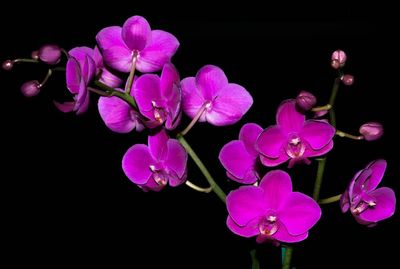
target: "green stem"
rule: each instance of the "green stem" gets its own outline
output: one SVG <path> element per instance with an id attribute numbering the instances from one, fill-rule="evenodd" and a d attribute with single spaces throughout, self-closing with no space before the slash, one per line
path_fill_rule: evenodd
<path id="1" fill-rule="evenodd" d="M 314 187 L 313 196 L 314 200 L 318 201 L 320 194 L 325 167 L 326 161 L 327 161 L 327 157 L 322 157 L 324 158 L 319 159 L 316 178 L 314 185 Z M 336 128 L 336 118 L 334 108 L 334 104 L 336 99 L 340 84 L 341 80 L 340 79 L 340 73 L 339 76 L 335 78 L 331 93 L 331 95 L 328 104 L 332 107 L 329 111 L 330 117 L 330 122 L 332 126 Z"/>
<path id="2" fill-rule="evenodd" d="M 293 251 L 293 247 L 292 246 L 288 246 L 286 247 L 285 256 L 283 262 L 282 269 L 290 269 L 291 260 Z"/>
<path id="3" fill-rule="evenodd" d="M 317 174 L 316 179 L 314 184 L 313 199 L 317 201 L 318 201 L 322 184 L 323 176 L 325 168 L 325 166 L 327 158 L 325 157 L 326 158 L 319 159 L 318 163 Z"/>
<path id="4" fill-rule="evenodd" d="M 104 84 L 98 80 L 96 80 L 94 81 L 94 85 L 95 85 L 103 90 L 109 94 L 106 96 L 115 96 L 125 101 L 129 104 L 136 109 L 138 109 L 137 105 L 135 101 L 132 96 L 124 92 L 118 91 L 113 88 L 108 86 Z"/>
<path id="5" fill-rule="evenodd" d="M 189 187 L 199 192 L 209 193 L 213 190 L 212 189 L 211 187 L 205 188 L 200 187 L 194 184 L 188 180 L 186 180 L 185 184 Z"/>
<path id="6" fill-rule="evenodd" d="M 60 67 L 62 66 L 58 67 L 52 68 L 52 71 L 66 71 L 66 68 L 64 67 Z"/>
<path id="7" fill-rule="evenodd" d="M 137 54 L 135 51 L 132 57 L 132 65 L 128 79 L 125 91 L 129 96 L 130 94 L 132 85 L 134 78 L 135 70 L 136 68 Z"/>
<path id="8" fill-rule="evenodd" d="M 206 103 L 202 105 L 202 106 L 199 110 L 196 115 L 188 125 L 181 133 L 182 136 L 186 135 L 191 129 L 199 119 L 201 117 L 205 110 L 207 106 L 207 103 Z"/>
<path id="9" fill-rule="evenodd" d="M 362 136 L 357 136 L 346 133 L 342 131 L 336 130 L 336 135 L 341 136 L 339 137 L 344 137 L 349 138 L 355 140 L 362 140 L 365 138 Z"/>
<path id="10" fill-rule="evenodd" d="M 177 138 L 181 144 L 198 167 L 203 174 L 210 185 L 212 189 L 219 198 L 225 203 L 226 198 L 226 194 L 224 192 L 215 181 L 205 166 L 197 155 L 185 139 L 181 134 L 177 134 Z"/>
<path id="11" fill-rule="evenodd" d="M 256 255 L 256 249 L 254 249 L 250 251 L 250 253 L 252 261 L 252 269 L 260 269 L 260 265 Z"/>
<path id="12" fill-rule="evenodd" d="M 18 58 L 20 59 L 15 59 L 11 61 L 14 63 L 39 63 L 39 60 L 35 59 L 30 59 L 22 58 Z"/>
<path id="13" fill-rule="evenodd" d="M 333 107 L 329 104 L 326 105 L 312 108 L 311 111 L 314 112 L 322 111 L 326 110 L 329 110 Z"/>
<path id="14" fill-rule="evenodd" d="M 320 204 L 327 204 L 335 202 L 340 200 L 341 196 L 341 194 L 334 196 L 328 198 L 322 199 L 321 199 L 317 202 Z"/>
<path id="15" fill-rule="evenodd" d="M 333 109 L 336 98 L 340 84 L 341 82 L 340 77 L 339 75 L 336 79 L 335 77 L 334 83 L 332 89 L 331 95 L 329 101 L 329 105 L 331 105 L 332 109 L 329 110 L 330 120 L 331 125 L 336 128 L 336 118 L 334 109 Z"/>
<path id="16" fill-rule="evenodd" d="M 53 72 L 53 70 L 51 69 L 49 69 L 45 77 L 42 82 L 41 82 L 39 86 L 42 87 L 48 80 L 51 76 Z"/>

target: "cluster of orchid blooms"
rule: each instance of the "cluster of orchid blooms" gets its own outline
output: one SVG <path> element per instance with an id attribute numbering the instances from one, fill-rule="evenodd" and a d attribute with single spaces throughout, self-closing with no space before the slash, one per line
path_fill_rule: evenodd
<path id="1" fill-rule="evenodd" d="M 362 125 L 358 136 L 348 134 L 336 129 L 333 105 L 340 84 L 350 85 L 354 82 L 353 76 L 341 73 L 347 57 L 341 49 L 333 52 L 331 65 L 338 73 L 329 103 L 324 106 L 316 106 L 317 100 L 311 93 L 303 91 L 294 99 L 282 101 L 277 110 L 276 123 L 265 129 L 255 123 L 247 123 L 241 128 L 238 139 L 224 145 L 218 156 L 228 178 L 244 185 L 226 196 L 186 141 L 184 136 L 196 122 L 205 122 L 217 126 L 236 124 L 250 108 L 253 102 L 251 95 L 244 87 L 230 82 L 221 68 L 211 65 L 203 66 L 195 76 L 181 79 L 171 60 L 179 46 L 178 40 L 170 33 L 160 30 L 151 30 L 149 23 L 142 16 L 132 16 L 121 26 L 103 28 L 96 36 L 97 45 L 94 49 L 87 47 L 77 47 L 67 51 L 56 45 L 46 45 L 32 53 L 32 59 L 6 60 L 2 69 L 11 70 L 14 64 L 21 62 L 40 62 L 50 65 L 49 72 L 43 82 L 31 81 L 24 83 L 21 89 L 23 94 L 28 97 L 37 95 L 54 70 L 65 70 L 67 87 L 72 96 L 71 101 L 63 102 L 54 101 L 55 107 L 64 112 L 84 113 L 88 108 L 91 92 L 99 94 L 98 105 L 99 114 L 108 128 L 117 133 L 125 133 L 149 129 L 148 144 L 136 144 L 129 148 L 122 159 L 122 169 L 127 177 L 145 191 L 159 191 L 168 185 L 174 187 L 184 183 L 199 191 L 209 192 L 213 190 L 226 203 L 228 212 L 227 225 L 232 232 L 243 237 L 257 237 L 257 242 L 267 241 L 289 243 L 303 241 L 321 216 L 321 204 L 340 200 L 342 212 L 349 210 L 359 223 L 370 226 L 394 214 L 396 200 L 393 190 L 386 187 L 377 188 L 384 174 L 386 167 L 385 159 L 373 161 L 355 175 L 343 194 L 327 199 L 319 199 L 319 192 L 327 153 L 333 148 L 335 135 L 369 141 L 380 138 L 383 133 L 382 124 L 371 122 Z M 319 167 L 313 197 L 292 190 L 292 178 L 284 170 L 272 170 L 260 176 L 260 166 L 273 167 L 288 162 L 288 168 L 301 163 L 309 164 L 312 157 L 318 157 Z M 188 152 L 199 167 L 211 185 L 209 189 L 200 188 L 187 180 L 187 168 Z M 182 111 L 192 119 L 191 123 L 173 139 L 168 135 L 180 125 Z M 66 64 L 61 59 L 66 56 Z M 139 71 L 141 75 L 135 75 L 135 71 Z M 153 73 L 160 71 L 160 75 Z"/>

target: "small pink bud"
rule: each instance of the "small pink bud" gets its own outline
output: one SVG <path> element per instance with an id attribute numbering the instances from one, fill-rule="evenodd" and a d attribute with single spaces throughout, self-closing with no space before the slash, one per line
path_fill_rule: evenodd
<path id="1" fill-rule="evenodd" d="M 376 140 L 380 138 L 383 134 L 384 132 L 382 124 L 381 124 L 377 122 L 369 122 L 362 125 L 359 130 L 360 134 L 363 135 L 365 140 L 370 141 Z"/>
<path id="2" fill-rule="evenodd" d="M 344 84 L 348 86 L 352 85 L 354 82 L 354 77 L 352 75 L 346 74 L 347 75 L 343 75 L 341 78 L 341 79 L 343 83 Z"/>
<path id="3" fill-rule="evenodd" d="M 61 50 L 59 46 L 55 45 L 44 45 L 46 46 L 42 46 L 39 50 L 38 55 L 40 59 L 41 60 L 46 63 L 49 64 L 53 65 L 58 63 L 61 57 Z"/>
<path id="4" fill-rule="evenodd" d="M 331 58 L 332 61 L 331 64 L 334 69 L 337 69 L 344 66 L 347 59 L 347 56 L 345 52 L 341 50 L 337 50 L 333 52 Z"/>
<path id="5" fill-rule="evenodd" d="M 3 62 L 2 65 L 2 69 L 8 71 L 9 71 L 13 68 L 14 62 L 11 60 L 7 60 Z"/>
<path id="6" fill-rule="evenodd" d="M 323 116 L 327 114 L 328 112 L 328 110 L 318 110 L 320 111 L 315 111 L 314 114 L 314 118 L 318 118 Z"/>
<path id="7" fill-rule="evenodd" d="M 36 95 L 40 92 L 41 85 L 40 84 L 37 80 L 33 80 L 31 81 L 25 82 L 21 87 L 21 92 L 22 92 L 24 96 L 28 97 L 32 97 Z"/>
<path id="8" fill-rule="evenodd" d="M 37 49 L 36 51 L 32 51 L 31 56 L 32 59 L 38 60 L 39 58 L 39 52 Z"/>
<path id="9" fill-rule="evenodd" d="M 306 111 L 310 110 L 313 106 L 314 107 L 317 101 L 315 96 L 309 92 L 305 91 L 301 91 L 297 97 L 296 98 L 296 104 L 301 110 Z"/>

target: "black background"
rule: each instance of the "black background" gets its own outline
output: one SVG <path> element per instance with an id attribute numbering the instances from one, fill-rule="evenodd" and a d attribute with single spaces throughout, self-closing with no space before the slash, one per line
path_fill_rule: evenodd
<path id="1" fill-rule="evenodd" d="M 188 3 L 179 5 L 150 3 L 119 3 L 114 1 L 105 5 L 97 3 L 88 8 L 72 2 L 11 5 L 1 18 L 2 42 L 0 60 L 17 57 L 29 57 L 31 51 L 47 43 L 55 43 L 67 49 L 80 45 L 95 46 L 94 37 L 99 30 L 109 25 L 120 25 L 132 15 L 141 15 L 147 18 L 153 29 L 162 29 L 172 33 L 179 39 L 181 45 L 173 60 L 182 77 L 193 76 L 205 63 L 221 66 L 230 80 L 246 87 L 254 97 L 254 105 L 239 124 L 222 128 L 199 124 L 191 131 L 187 138 L 225 190 L 236 188 L 236 184 L 228 181 L 217 158 L 220 148 L 230 140 L 236 139 L 241 126 L 246 122 L 256 122 L 265 128 L 274 123 L 275 111 L 282 100 L 295 97 L 300 90 L 309 90 L 317 96 L 321 105 L 327 101 L 335 74 L 329 65 L 331 52 L 340 47 L 348 53 L 348 61 L 345 71 L 356 76 L 352 87 L 341 86 L 337 102 L 338 129 L 354 133 L 365 121 L 381 121 L 387 131 L 381 140 L 373 142 L 357 142 L 338 138 L 328 161 L 321 197 L 327 197 L 342 192 L 354 174 L 372 160 L 384 157 L 389 163 L 382 184 L 399 191 L 399 144 L 396 131 L 398 105 L 395 96 L 399 86 L 395 79 L 398 66 L 394 28 L 387 10 L 383 13 L 375 7 L 353 7 L 337 3 L 326 7 L 285 4 L 279 7 L 268 4 L 264 7 L 246 3 L 218 8 L 211 3 Z M 2 149 L 1 209 L 2 231 L 1 235 L 2 263 L 11 263 L 11 268 L 33 266 L 57 268 L 63 266 L 73 267 L 140 268 L 250 268 L 249 249 L 258 248 L 264 268 L 278 268 L 279 250 L 269 245 L 256 245 L 253 239 L 245 239 L 232 234 L 225 226 L 226 208 L 215 196 L 198 193 L 184 186 L 155 193 L 144 193 L 125 177 L 120 167 L 121 159 L 127 148 L 136 143 L 146 143 L 146 133 L 114 134 L 106 128 L 97 113 L 96 97 L 92 96 L 89 112 L 79 117 L 58 112 L 50 101 L 65 92 L 62 75 L 55 76 L 37 97 L 29 99 L 23 97 L 18 88 L 28 79 L 42 79 L 47 70 L 22 64 L 9 73 L 1 71 Z M 296 245 L 293 264 L 297 268 L 351 267 L 358 268 L 387 268 L 397 263 L 396 250 L 389 245 L 398 237 L 399 214 L 371 229 L 357 224 L 350 214 L 342 214 L 337 203 L 323 206 L 323 217 L 311 232 L 308 240 Z M 316 167 L 315 161 L 309 166 L 295 166 L 290 172 L 296 190 L 311 194 Z M 205 186 L 207 182 L 189 160 L 189 180 Z"/>

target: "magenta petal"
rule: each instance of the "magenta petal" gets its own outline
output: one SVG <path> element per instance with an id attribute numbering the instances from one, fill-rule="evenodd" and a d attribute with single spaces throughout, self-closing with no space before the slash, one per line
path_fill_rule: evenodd
<path id="1" fill-rule="evenodd" d="M 350 203 L 349 194 L 347 190 L 341 195 L 340 200 L 340 205 L 342 212 L 343 213 L 344 213 L 348 211 L 350 207 Z"/>
<path id="2" fill-rule="evenodd" d="M 188 156 L 187 153 L 183 147 L 179 142 L 178 140 L 174 139 L 170 139 L 167 144 L 168 148 L 168 154 L 164 163 L 164 165 L 175 172 L 180 179 L 185 180 L 184 176 L 186 172 L 186 168 L 187 160 Z"/>
<path id="3" fill-rule="evenodd" d="M 371 222 L 377 222 L 390 217 L 394 214 L 396 205 L 396 199 L 394 191 L 391 189 L 386 187 L 382 187 L 373 191 L 368 194 L 373 197 L 376 205 L 367 209 L 359 215 L 359 218 L 364 221 Z"/>
<path id="4" fill-rule="evenodd" d="M 108 128 L 115 132 L 122 133 L 127 133 L 133 130 L 137 125 L 137 121 L 133 114 L 131 107 L 124 101 L 117 97 L 100 97 L 98 103 L 99 114 Z"/>
<path id="5" fill-rule="evenodd" d="M 286 201 L 279 210 L 279 216 L 282 222 L 286 227 L 288 231 L 291 235 L 299 235 L 305 233 L 313 226 L 317 223 L 321 216 L 321 210 L 317 202 L 310 197 L 302 193 L 298 192 L 293 192 L 287 199 Z"/>
<path id="6" fill-rule="evenodd" d="M 166 63 L 163 68 L 160 80 L 160 93 L 163 98 L 166 102 L 167 117 L 165 127 L 168 129 L 174 129 L 177 124 L 177 118 L 180 112 L 181 106 L 181 93 L 179 87 L 180 80 L 179 79 L 179 75 L 177 71 L 173 65 L 169 63 Z"/>
<path id="7" fill-rule="evenodd" d="M 237 224 L 235 222 L 229 215 L 226 223 L 229 229 L 234 233 L 240 236 L 248 238 L 259 234 L 258 221 L 258 219 L 257 218 L 251 221 L 246 225 L 244 226 L 240 226 Z"/>
<path id="8" fill-rule="evenodd" d="M 129 73 L 132 65 L 132 58 L 131 51 L 130 51 L 124 46 L 113 46 L 103 51 L 103 56 L 105 63 L 109 65 L 111 67 L 121 72 Z"/>
<path id="9" fill-rule="evenodd" d="M 154 191 L 158 192 L 162 190 L 166 185 L 159 184 L 155 181 L 153 177 L 151 177 L 145 184 L 141 185 L 138 186 L 141 188 L 142 188 L 142 190 L 146 192 L 149 191 Z"/>
<path id="10" fill-rule="evenodd" d="M 332 140 L 327 144 L 327 145 L 322 148 L 317 150 L 313 150 L 306 142 L 306 149 L 303 155 L 303 157 L 314 157 L 323 155 L 327 153 L 332 149 L 334 144 Z"/>
<path id="11" fill-rule="evenodd" d="M 80 66 L 77 60 L 72 57 L 68 59 L 66 66 L 66 82 L 68 90 L 73 94 L 78 94 L 82 77 L 81 76 L 81 71 Z"/>
<path id="12" fill-rule="evenodd" d="M 158 161 L 165 160 L 167 156 L 168 152 L 167 141 L 168 143 L 169 138 L 165 130 L 161 129 L 158 133 L 149 136 L 148 139 L 148 144 L 150 152 L 153 158 Z"/>
<path id="13" fill-rule="evenodd" d="M 241 140 L 244 144 L 246 148 L 246 149 L 250 154 L 254 156 L 258 156 L 258 152 L 256 149 L 256 142 L 258 137 L 261 133 L 264 130 L 258 124 L 252 123 L 248 123 L 244 125 L 243 125 L 240 131 L 239 136 L 239 140 Z"/>
<path id="14" fill-rule="evenodd" d="M 386 161 L 382 159 L 377 159 L 379 160 L 374 161 L 367 165 L 367 168 L 371 169 L 372 174 L 370 176 L 367 181 L 365 185 L 364 190 L 368 192 L 373 190 L 378 186 L 382 179 L 386 169 L 387 163 Z"/>
<path id="15" fill-rule="evenodd" d="M 313 149 L 316 150 L 320 149 L 327 145 L 332 139 L 335 134 L 335 128 L 328 123 L 324 121 L 313 120 L 309 120 L 305 122 L 299 134 L 302 139 L 306 140 Z"/>
<path id="16" fill-rule="evenodd" d="M 121 83 L 124 81 L 117 76 L 112 73 L 106 68 L 102 68 L 101 75 L 99 79 L 99 81 L 105 84 L 110 87 L 115 88 L 116 88 L 123 84 Z"/>
<path id="17" fill-rule="evenodd" d="M 271 126 L 264 130 L 260 135 L 257 140 L 257 147 L 260 153 L 265 156 L 271 158 L 278 158 L 280 155 L 285 154 L 283 150 L 288 141 L 287 135 L 283 133 L 280 127 L 275 125 L 276 126 Z"/>
<path id="18" fill-rule="evenodd" d="M 166 63 L 170 62 L 171 58 L 175 53 L 179 47 L 179 43 L 175 36 L 167 32 L 159 30 L 153 30 L 152 33 L 152 39 L 148 46 L 141 51 L 136 64 L 137 69 L 142 72 L 154 72 L 160 70 Z"/>
<path id="19" fill-rule="evenodd" d="M 280 105 L 277 112 L 276 119 L 278 126 L 282 127 L 286 133 L 294 132 L 299 132 L 301 129 L 305 121 L 305 115 L 297 111 L 296 107 L 295 100 L 290 99 L 290 100 L 283 101 Z"/>
<path id="20" fill-rule="evenodd" d="M 135 51 L 135 50 L 140 51 L 144 49 L 151 39 L 151 29 L 149 24 L 146 19 L 140 16 L 133 16 L 128 19 L 124 24 L 122 28 L 122 38 L 127 46 L 130 50 Z"/>
<path id="21" fill-rule="evenodd" d="M 232 218 L 239 226 L 243 226 L 248 224 L 251 220 L 259 217 L 263 215 L 267 211 L 267 206 L 264 201 L 264 192 L 261 188 L 253 186 L 243 186 L 236 190 L 230 192 L 227 197 L 226 200 L 227 207 L 229 214 Z"/>
<path id="22" fill-rule="evenodd" d="M 122 161 L 122 168 L 127 177 L 133 182 L 137 184 L 145 184 L 149 180 L 152 175 L 150 168 L 150 164 L 151 165 L 155 162 L 152 157 L 147 146 L 142 144 L 136 144 L 129 148 L 125 154 Z"/>
<path id="23" fill-rule="evenodd" d="M 283 153 L 277 158 L 269 158 L 265 156 L 261 155 L 260 156 L 260 160 L 262 164 L 268 167 L 272 167 L 277 166 L 285 162 L 289 159 L 289 156 L 287 154 Z"/>
<path id="24" fill-rule="evenodd" d="M 140 111 L 143 115 L 150 119 L 155 119 L 154 112 L 154 106 L 164 101 L 160 94 L 160 80 L 158 76 L 154 74 L 145 74 L 140 77 L 136 80 L 135 85 L 133 91 L 133 95 L 136 101 Z"/>
<path id="25" fill-rule="evenodd" d="M 84 66 L 86 59 L 88 56 L 92 58 L 94 54 L 94 50 L 93 49 L 88 47 L 83 46 L 81 47 L 76 47 L 72 49 L 67 53 L 74 58 L 79 62 L 80 66 Z"/>
<path id="26" fill-rule="evenodd" d="M 281 225 L 277 232 L 272 236 L 275 239 L 281 242 L 289 243 L 293 243 L 302 241 L 308 237 L 308 232 L 302 233 L 304 234 L 294 235 L 290 234 L 284 225 Z"/>
<path id="27" fill-rule="evenodd" d="M 87 111 L 89 104 L 89 92 L 87 88 L 86 84 L 84 80 L 81 80 L 79 91 L 77 95 L 75 97 L 76 102 L 75 103 L 74 112 L 75 110 L 77 114 L 80 114 L 86 111 Z"/>
<path id="28" fill-rule="evenodd" d="M 68 102 L 60 103 L 56 101 L 53 101 L 53 102 L 56 107 L 56 108 L 65 113 L 70 112 L 72 112 L 75 105 L 75 102 Z"/>
<path id="29" fill-rule="evenodd" d="M 113 26 L 102 29 L 96 36 L 96 40 L 98 44 L 102 51 L 116 46 L 119 47 L 126 47 L 121 35 L 122 31 L 122 28 L 118 26 Z"/>
<path id="30" fill-rule="evenodd" d="M 173 90 L 173 85 L 175 84 L 179 84 L 179 75 L 176 69 L 171 63 L 166 63 L 168 64 L 165 64 L 162 70 L 160 81 L 160 86 L 161 94 L 164 98 L 169 99 L 170 99 L 174 98 L 176 94 Z"/>
<path id="31" fill-rule="evenodd" d="M 272 170 L 265 175 L 262 179 L 259 186 L 261 188 L 264 190 L 264 201 L 265 205 L 272 209 L 278 210 L 282 204 L 292 192 L 292 184 L 290 176 L 285 172 L 281 170 Z"/>
<path id="32" fill-rule="evenodd" d="M 219 155 L 219 159 L 226 170 L 237 179 L 244 179 L 248 174 L 253 175 L 249 183 L 254 183 L 258 179 L 255 173 L 253 172 L 255 164 L 256 158 L 247 151 L 243 142 L 238 140 L 230 142 L 224 146 L 221 150 Z"/>
<path id="33" fill-rule="evenodd" d="M 103 58 L 101 53 L 98 47 L 99 46 L 95 46 L 92 57 L 95 62 L 97 68 L 102 68 L 103 66 Z"/>
<path id="34" fill-rule="evenodd" d="M 84 58 L 84 62 L 82 63 L 81 64 L 81 74 L 84 81 L 87 86 L 89 83 L 93 78 L 96 72 L 96 65 L 94 61 L 90 56 L 86 54 Z"/>
<path id="35" fill-rule="evenodd" d="M 223 88 L 219 91 L 217 96 L 212 102 L 210 110 L 207 111 L 206 116 L 207 121 L 212 124 L 217 126 L 221 126 L 230 125 L 235 123 L 240 120 L 243 115 L 248 111 L 253 103 L 253 99 L 246 89 L 236 84 L 229 84 Z"/>
<path id="36" fill-rule="evenodd" d="M 194 118 L 198 112 L 202 107 L 205 101 L 204 99 L 199 92 L 196 85 L 194 77 L 190 77 L 183 79 L 181 82 L 182 94 L 182 98 L 183 110 L 190 118 Z M 205 116 L 204 116 L 199 119 L 200 122 L 205 121 Z"/>
<path id="37" fill-rule="evenodd" d="M 355 201 L 354 199 L 356 196 L 358 200 L 360 199 L 362 194 L 366 192 L 365 191 L 364 188 L 366 184 L 365 183 L 370 177 L 372 173 L 372 170 L 367 168 L 360 171 L 354 176 L 348 188 L 349 196 L 350 200 L 352 203 L 356 202 L 358 203 L 360 201 Z"/>
<path id="38" fill-rule="evenodd" d="M 228 80 L 223 70 L 216 66 L 210 65 L 206 65 L 200 69 L 196 75 L 196 83 L 202 95 L 206 100 L 210 101 L 214 99 L 218 92 L 228 85 Z"/>

